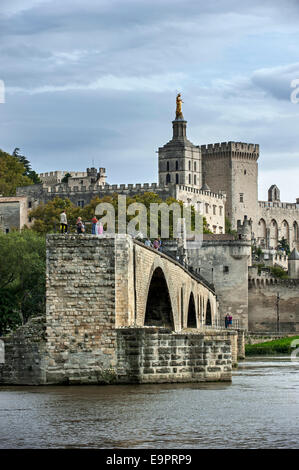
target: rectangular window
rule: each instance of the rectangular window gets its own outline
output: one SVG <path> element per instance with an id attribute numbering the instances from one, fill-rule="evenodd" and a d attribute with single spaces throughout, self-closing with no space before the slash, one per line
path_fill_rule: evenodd
<path id="1" fill-rule="evenodd" d="M 220 217 L 222 215 L 222 211 L 223 207 L 221 206 L 219 207 L 219 211 Z"/>
<path id="2" fill-rule="evenodd" d="M 240 202 L 243 203 L 244 201 L 244 196 L 243 198 L 244 194 L 242 193 L 240 193 Z"/>
<path id="3" fill-rule="evenodd" d="M 227 266 L 223 266 L 223 272 L 225 273 L 229 273 L 229 267 Z"/>
<path id="4" fill-rule="evenodd" d="M 213 214 L 216 215 L 216 205 L 213 205 Z"/>
<path id="5" fill-rule="evenodd" d="M 84 200 L 79 200 L 77 204 L 78 206 L 83 208 L 84 206 Z"/>
<path id="6" fill-rule="evenodd" d="M 207 215 L 209 212 L 209 204 L 207 203 L 205 203 L 205 211 Z"/>

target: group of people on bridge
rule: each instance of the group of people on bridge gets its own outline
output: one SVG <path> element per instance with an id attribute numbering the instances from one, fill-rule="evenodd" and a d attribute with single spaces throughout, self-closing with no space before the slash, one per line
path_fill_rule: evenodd
<path id="1" fill-rule="evenodd" d="M 92 231 L 91 233 L 95 235 L 101 235 L 103 232 L 103 226 L 101 222 L 94 216 L 91 221 L 92 225 Z M 64 234 L 68 234 L 68 225 L 67 216 L 65 211 L 63 211 L 60 215 L 60 232 Z M 76 223 L 76 229 L 78 234 L 86 233 L 85 232 L 86 228 L 84 222 L 83 222 L 81 217 L 78 217 Z"/>

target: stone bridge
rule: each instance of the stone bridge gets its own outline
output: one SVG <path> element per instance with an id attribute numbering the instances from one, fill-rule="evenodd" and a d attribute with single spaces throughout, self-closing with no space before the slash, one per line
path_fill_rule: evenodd
<path id="1" fill-rule="evenodd" d="M 105 383 L 113 380 L 117 383 L 136 383 L 222 381 L 231 380 L 232 364 L 237 362 L 238 332 L 217 329 L 217 302 L 213 288 L 174 259 L 126 236 L 117 236 L 110 238 L 85 235 L 47 235 L 46 316 L 31 321 L 4 339 L 6 350 L 6 363 L 0 370 L 0 383 L 35 384 L 80 383 Z"/>
<path id="2" fill-rule="evenodd" d="M 97 317 L 102 316 L 103 310 L 109 315 L 109 321 L 117 327 L 141 326 L 162 326 L 178 332 L 185 328 L 199 328 L 203 325 L 212 325 L 216 322 L 217 312 L 216 296 L 213 288 L 174 259 L 127 236 L 120 235 L 110 238 L 85 235 L 81 237 L 52 235 L 48 237 L 48 265 L 47 304 L 48 312 L 55 312 L 59 316 L 63 311 L 68 319 L 83 314 L 84 306 Z M 114 312 L 108 307 L 114 305 Z"/>

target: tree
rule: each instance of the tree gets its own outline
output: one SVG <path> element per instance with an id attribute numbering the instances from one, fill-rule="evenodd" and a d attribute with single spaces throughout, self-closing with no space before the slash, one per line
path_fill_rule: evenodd
<path id="1" fill-rule="evenodd" d="M 68 179 L 72 176 L 71 175 L 68 171 L 62 179 L 61 182 L 64 183 L 68 183 Z"/>
<path id="2" fill-rule="evenodd" d="M 116 234 L 118 231 L 118 194 L 114 193 L 111 195 L 107 195 L 101 198 L 97 196 L 91 200 L 91 202 L 83 208 L 76 206 L 68 199 L 62 199 L 57 197 L 45 204 L 41 204 L 36 208 L 30 211 L 29 215 L 34 221 L 31 228 L 35 231 L 43 234 L 58 231 L 61 210 L 66 210 L 69 228 L 68 231 L 74 231 L 74 227 L 78 216 L 82 218 L 83 222 L 90 222 L 92 218 L 95 214 L 95 210 L 98 204 L 103 203 L 109 203 L 113 206 L 115 215 L 115 226 Z M 126 197 L 126 210 L 131 203 L 141 203 L 147 208 L 147 232 L 150 233 L 150 205 L 154 203 L 161 204 L 163 202 L 170 206 L 173 202 L 179 203 L 183 208 L 183 202 L 169 197 L 165 202 L 156 193 L 146 192 L 145 193 L 137 194 L 132 197 Z M 173 236 L 173 215 L 170 211 L 169 222 L 169 233 L 171 239 Z M 191 217 L 192 229 L 194 230 L 195 211 L 193 206 L 191 210 Z M 203 229 L 204 233 L 211 233 L 207 228 L 206 218 L 203 218 Z M 159 212 L 158 217 L 158 230 L 161 234 L 161 215 Z M 137 214 L 129 215 L 127 213 L 126 218 L 127 223 L 134 218 Z"/>
<path id="3" fill-rule="evenodd" d="M 27 158 L 19 153 L 20 149 L 19 148 L 15 148 L 12 154 L 12 156 L 13 156 L 19 160 L 23 165 L 25 169 L 24 173 L 24 177 L 25 176 L 29 177 L 32 181 L 31 185 L 32 184 L 40 184 L 41 182 L 37 173 L 33 170 L 32 171 L 31 165 Z"/>
<path id="4" fill-rule="evenodd" d="M 64 199 L 56 197 L 54 199 L 45 204 L 43 203 L 34 209 L 30 211 L 29 216 L 30 218 L 34 219 L 33 224 L 31 227 L 32 230 L 41 234 L 44 234 L 53 232 L 58 231 L 60 222 L 60 215 L 63 210 L 65 210 L 67 215 L 68 223 L 70 225 L 75 225 L 78 216 L 81 216 L 82 210 L 80 207 L 74 205 L 68 198 Z"/>
<path id="5" fill-rule="evenodd" d="M 45 310 L 45 282 L 46 260 L 45 237 L 39 235 L 28 229 L 20 231 L 13 231 L 8 234 L 0 233 L 0 334 L 4 334 L 8 330 L 19 324 L 22 324 L 28 321 L 30 316 L 42 314 Z"/>
<path id="6" fill-rule="evenodd" d="M 278 250 L 280 250 L 285 251 L 286 255 L 289 255 L 290 253 L 290 247 L 287 240 L 283 236 L 282 239 L 278 241 Z"/>
<path id="7" fill-rule="evenodd" d="M 16 157 L 9 154 L 1 150 L 0 151 L 0 193 L 4 196 L 15 196 L 16 192 L 16 188 L 19 186 L 25 186 L 33 184 L 33 181 L 25 174 L 26 170 L 23 164 Z"/>

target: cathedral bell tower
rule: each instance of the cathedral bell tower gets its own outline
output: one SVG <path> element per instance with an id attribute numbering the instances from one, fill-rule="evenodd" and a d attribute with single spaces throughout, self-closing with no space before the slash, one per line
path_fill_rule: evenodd
<path id="1" fill-rule="evenodd" d="M 176 99 L 176 116 L 174 121 L 172 121 L 173 131 L 173 136 L 171 140 L 158 150 L 159 166 L 159 185 L 178 185 L 190 186 L 199 189 L 202 187 L 202 173 L 201 152 L 200 147 L 193 144 L 187 139 L 186 134 L 187 123 L 184 119 L 181 106 L 183 102 L 179 93 Z"/>

